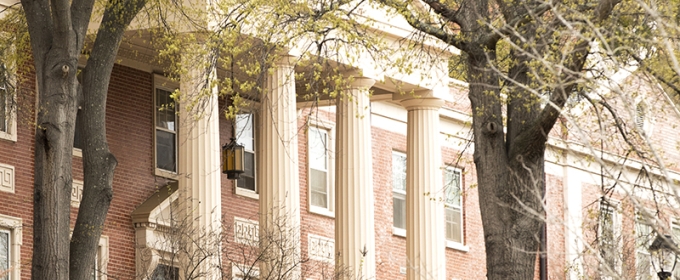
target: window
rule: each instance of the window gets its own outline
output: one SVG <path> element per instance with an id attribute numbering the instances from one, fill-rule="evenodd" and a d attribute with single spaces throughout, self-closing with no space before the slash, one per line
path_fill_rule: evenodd
<path id="1" fill-rule="evenodd" d="M 653 239 L 653 230 L 649 223 L 640 212 L 636 216 L 635 229 L 636 251 L 636 279 L 641 280 L 648 280 L 657 279 L 653 272 L 654 271 L 650 262 L 651 260 L 648 249 Z"/>
<path id="2" fill-rule="evenodd" d="M 176 174 L 177 170 L 177 145 L 178 121 L 176 104 L 172 96 L 174 89 L 170 87 L 166 87 L 168 83 L 165 79 L 159 76 L 155 76 L 155 84 L 156 86 L 154 95 L 155 103 L 155 153 L 156 151 L 155 160 L 157 175 L 162 175 L 165 173 Z"/>
<path id="3" fill-rule="evenodd" d="M 75 126 L 73 147 L 74 149 L 73 154 L 77 156 L 82 156 L 82 150 L 84 146 L 84 140 L 82 135 L 80 131 L 81 130 L 82 122 L 82 116 L 81 109 L 79 106 L 77 113 Z"/>
<path id="4" fill-rule="evenodd" d="M 13 105 L 13 96 L 14 89 L 11 83 L 11 80 L 9 76 L 9 70 L 5 65 L 0 63 L 0 139 L 4 139 L 12 141 L 16 141 L 16 111 Z"/>
<path id="5" fill-rule="evenodd" d="M 256 181 L 256 163 L 255 144 L 256 142 L 254 128 L 254 115 L 249 113 L 245 114 L 237 114 L 235 124 L 235 136 L 237 142 L 244 146 L 244 173 L 240 175 L 240 179 L 237 180 L 237 194 L 239 190 L 248 192 L 251 194 L 257 194 Z"/>
<path id="6" fill-rule="evenodd" d="M 258 280 L 260 275 L 258 267 L 255 267 L 243 265 L 233 264 L 232 267 L 232 279 L 235 280 Z"/>
<path id="7" fill-rule="evenodd" d="M 600 204 L 599 221 L 599 234 L 598 236 L 600 256 L 602 259 L 601 266 L 602 276 L 611 276 L 619 270 L 619 245 L 618 223 L 617 206 L 607 201 L 602 201 Z"/>
<path id="8" fill-rule="evenodd" d="M 9 275 L 4 273 L 9 272 L 10 266 L 11 247 L 10 246 L 10 230 L 1 229 L 0 232 L 0 275 L 4 275 L 0 279 L 5 280 L 9 280 Z"/>
<path id="9" fill-rule="evenodd" d="M 334 191 L 334 184 L 332 170 L 333 163 L 330 156 L 332 153 L 332 143 L 329 130 L 316 127 L 310 127 L 308 131 L 308 147 L 309 173 L 310 211 L 321 214 L 329 215 L 333 215 Z"/>
<path id="10" fill-rule="evenodd" d="M 446 236 L 447 243 L 454 242 L 452 243 L 463 244 L 463 223 L 462 225 L 463 217 L 462 200 L 461 175 L 460 171 L 448 167 L 445 171 L 445 180 L 444 184 L 445 188 L 445 198 Z"/>
<path id="11" fill-rule="evenodd" d="M 0 280 L 20 279 L 21 272 L 20 257 L 20 249 L 22 242 L 21 225 L 22 221 L 21 219 L 3 215 L 0 215 L 0 275 L 3 275 Z"/>
<path id="12" fill-rule="evenodd" d="M 406 224 L 406 155 L 399 152 L 392 152 L 392 174 L 393 196 L 393 230 L 394 234 L 405 236 L 406 232 L 405 230 Z"/>
<path id="13" fill-rule="evenodd" d="M 680 241 L 680 222 L 676 219 L 672 222 L 671 226 L 671 230 L 673 238 L 676 242 Z M 673 275 L 674 275 L 673 279 L 680 279 L 680 265 L 676 261 L 676 266 L 674 270 L 673 271 Z"/>
<path id="14" fill-rule="evenodd" d="M 151 279 L 154 280 L 179 280 L 179 268 L 173 266 L 162 264 L 158 264 L 154 270 Z"/>

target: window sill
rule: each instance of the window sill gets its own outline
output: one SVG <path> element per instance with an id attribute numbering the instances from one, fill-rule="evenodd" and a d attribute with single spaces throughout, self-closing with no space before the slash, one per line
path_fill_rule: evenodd
<path id="1" fill-rule="evenodd" d="M 177 180 L 178 178 L 178 177 L 177 173 L 161 169 L 157 168 L 155 168 L 155 175 L 158 176 L 174 180 Z"/>
<path id="2" fill-rule="evenodd" d="M 17 142 L 17 140 L 16 133 L 8 133 L 0 131 L 0 140 L 3 140 L 13 142 Z"/>
<path id="3" fill-rule="evenodd" d="M 449 241 L 447 239 L 446 243 L 446 247 L 452 249 L 467 253 L 468 251 L 469 253 L 469 247 L 457 242 Z"/>
<path id="4" fill-rule="evenodd" d="M 328 209 L 315 206 L 310 206 L 310 208 L 309 212 L 312 213 L 327 217 L 331 218 L 335 218 L 334 212 L 329 210 Z"/>
<path id="5" fill-rule="evenodd" d="M 406 237 L 406 231 L 405 229 L 397 228 L 393 227 L 393 235 L 402 237 Z"/>
<path id="6" fill-rule="evenodd" d="M 75 157 L 81 157 L 82 159 L 82 150 L 78 148 L 72 148 L 72 155 Z"/>
<path id="7" fill-rule="evenodd" d="M 253 191 L 237 187 L 235 187 L 235 194 L 241 196 L 257 200 L 259 200 L 259 194 Z"/>

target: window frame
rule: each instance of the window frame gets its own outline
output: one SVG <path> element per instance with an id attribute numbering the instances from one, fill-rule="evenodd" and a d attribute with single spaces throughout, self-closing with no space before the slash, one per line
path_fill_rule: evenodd
<path id="1" fill-rule="evenodd" d="M 609 199 L 602 199 L 598 205 L 598 229 L 597 233 L 598 243 L 598 253 L 601 260 L 599 265 L 600 267 L 601 279 L 611 279 L 612 276 L 602 274 L 605 270 L 603 266 L 607 260 L 606 260 L 602 250 L 603 243 L 602 214 L 605 205 L 608 205 L 612 216 L 612 234 L 613 242 L 612 246 L 614 247 L 613 252 L 616 252 L 615 258 L 616 256 L 614 272 L 621 274 L 622 264 L 621 251 L 622 245 L 622 238 L 616 238 L 621 237 L 622 231 L 621 222 L 621 213 L 620 202 Z"/>
<path id="2" fill-rule="evenodd" d="M 335 132 L 333 124 L 320 120 L 310 118 L 307 133 L 307 178 L 309 212 L 335 218 L 335 160 L 334 156 L 335 152 Z M 313 130 L 325 132 L 327 145 L 326 150 L 326 175 L 327 180 L 326 185 L 327 207 L 316 206 L 312 204 L 312 187 L 311 172 L 312 168 L 311 163 L 312 152 L 311 141 L 311 134 Z"/>
<path id="3" fill-rule="evenodd" d="M 179 134 L 180 132 L 179 117 L 177 113 L 179 105 L 175 100 L 175 124 L 176 128 L 174 132 L 168 129 L 160 128 L 162 130 L 168 132 L 174 133 L 175 143 L 175 171 L 163 169 L 158 167 L 158 144 L 157 131 L 160 129 L 157 125 L 157 110 L 156 106 L 157 98 L 157 90 L 160 89 L 172 93 L 179 89 L 179 85 L 166 77 L 155 73 L 153 76 L 153 108 L 153 160 L 155 175 L 172 179 L 177 179 L 179 164 Z"/>
<path id="4" fill-rule="evenodd" d="M 448 216 L 447 211 L 451 206 L 454 210 L 456 207 L 459 211 L 460 221 L 460 230 L 461 241 L 459 242 L 448 239 L 448 227 L 445 226 L 445 234 L 446 244 L 447 248 L 450 248 L 466 252 L 469 251 L 469 247 L 465 245 L 465 234 L 464 216 L 463 183 L 463 173 L 461 169 L 452 167 L 446 167 L 444 170 L 444 197 L 445 213 L 444 211 L 445 225 L 449 224 L 447 220 Z M 460 204 L 461 205 L 457 206 L 447 203 L 447 189 L 449 186 L 446 180 L 447 176 L 446 172 L 452 172 L 458 175 L 458 187 L 460 199 Z"/>
<path id="5" fill-rule="evenodd" d="M 231 269 L 231 271 L 232 279 L 237 280 L 241 280 L 245 279 L 246 275 L 244 275 L 243 271 L 248 271 L 247 275 L 247 280 L 255 280 L 259 279 L 260 275 L 260 272 L 259 267 L 233 263 Z M 252 276 L 249 274 L 253 274 Z"/>
<path id="6" fill-rule="evenodd" d="M 640 227 L 649 227 L 649 234 L 653 234 L 653 229 L 652 225 L 644 223 L 644 219 L 643 212 L 639 211 L 636 211 L 634 223 L 635 235 L 634 237 L 635 241 L 635 279 L 656 279 L 656 274 L 652 266 L 650 256 L 650 252 L 648 251 L 649 245 L 651 245 L 652 240 L 651 236 L 646 240 L 644 244 L 640 244 L 641 233 Z M 649 270 L 646 275 L 642 275 L 638 269 L 640 266 L 640 259 L 637 257 L 641 254 L 644 255 L 648 260 Z"/>
<path id="7" fill-rule="evenodd" d="M 402 156 L 406 161 L 407 159 L 406 153 L 394 150 L 393 150 L 391 154 L 391 170 L 392 174 L 391 179 L 391 189 L 393 196 L 393 220 L 392 224 L 393 234 L 394 235 L 405 237 L 406 235 L 406 194 L 407 196 L 406 190 L 399 190 L 395 189 L 394 180 L 394 156 L 397 155 Z M 401 228 L 395 227 L 394 218 L 395 220 L 394 213 L 394 199 L 399 199 L 404 201 L 404 219 L 405 219 L 404 223 L 405 227 Z M 404 170 L 404 181 L 405 188 L 407 188 L 406 184 L 407 184 L 406 176 L 407 172 L 408 165 L 409 164 L 405 163 Z"/>
<path id="8" fill-rule="evenodd" d="M 0 140 L 5 140 L 13 142 L 17 142 L 17 111 L 14 105 L 15 104 L 17 88 L 15 88 L 13 93 L 11 90 L 4 89 L 0 89 L 5 92 L 5 100 L 4 104 L 5 112 L 5 117 L 4 121 L 6 125 L 6 131 L 0 131 Z M 7 79 L 10 84 L 16 83 L 15 74 L 16 76 L 15 70 L 10 63 L 10 66 L 5 66 L 8 75 Z"/>
<path id="9" fill-rule="evenodd" d="M 8 244 L 9 242 L 8 255 L 8 263 L 9 271 L 7 275 L 9 279 L 21 279 L 21 246 L 23 241 L 22 236 L 22 219 L 10 216 L 0 214 L 0 230 L 9 232 L 9 237 Z"/>
<path id="10" fill-rule="evenodd" d="M 257 129 L 257 121 L 259 120 L 257 114 L 249 110 L 245 110 L 245 111 L 236 115 L 236 116 L 249 114 L 251 119 L 249 122 L 251 126 L 253 142 L 253 150 L 248 150 L 244 144 L 239 143 L 244 146 L 244 153 L 253 153 L 253 165 L 254 163 L 253 171 L 254 191 L 246 188 L 242 188 L 238 186 L 239 179 L 236 180 L 233 185 L 234 187 L 234 192 L 238 195 L 255 199 L 259 199 L 259 191 L 257 179 L 258 171 L 257 151 L 258 149 L 259 139 Z M 232 133 L 238 144 L 239 139 L 238 132 L 237 121 L 234 119 Z"/>

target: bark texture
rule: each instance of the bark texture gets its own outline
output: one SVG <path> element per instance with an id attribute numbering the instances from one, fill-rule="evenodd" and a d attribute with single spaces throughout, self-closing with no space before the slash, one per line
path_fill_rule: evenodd
<path id="1" fill-rule="evenodd" d="M 108 5 L 90 57 L 84 72 L 83 86 L 76 79 L 78 62 L 93 9 L 94 0 L 22 0 L 22 5 L 26 14 L 39 92 L 38 118 L 35 136 L 34 206 L 33 254 L 31 274 L 32 279 L 54 279 L 58 280 L 91 278 L 99 240 L 112 196 L 112 181 L 116 160 L 109 151 L 106 140 L 105 119 L 106 97 L 110 76 L 119 44 L 125 29 L 144 4 L 145 0 L 112 0 Z M 70 241 L 70 197 L 72 186 L 71 163 L 75 123 L 78 106 L 83 106 L 83 133 L 86 144 L 83 150 L 85 180 L 83 194 L 73 235 Z"/>
<path id="2" fill-rule="evenodd" d="M 562 28 L 560 20 L 550 19 L 562 3 L 558 1 L 510 1 L 464 0 L 456 5 L 443 3 L 435 0 L 421 0 L 428 9 L 450 25 L 460 27 L 456 33 L 432 24 L 418 13 L 418 7 L 410 7 L 397 1 L 383 0 L 382 3 L 396 8 L 413 27 L 461 50 L 467 55 L 467 76 L 469 84 L 469 98 L 471 102 L 475 148 L 474 154 L 485 242 L 487 279 L 533 279 L 541 232 L 545 215 L 543 200 L 545 192 L 544 154 L 549 133 L 567 99 L 576 90 L 578 73 L 583 69 L 589 50 L 590 40 L 586 38 L 572 38 L 573 46 L 560 66 L 566 71 L 556 77 L 555 85 L 547 87 L 546 92 L 552 105 L 541 106 L 538 97 L 525 89 L 537 86 L 529 71 L 533 57 L 542 57 L 554 50 L 548 46 L 565 43 L 556 36 L 543 36 L 540 32 Z M 588 15 L 588 20 L 596 23 L 606 19 L 620 1 L 615 0 L 592 1 L 596 9 L 578 11 L 583 15 Z M 498 70 L 498 57 L 499 42 L 503 37 L 516 45 L 505 59 L 511 64 L 505 73 Z M 491 29 L 490 22 L 496 25 L 500 21 L 505 23 L 501 28 Z"/>

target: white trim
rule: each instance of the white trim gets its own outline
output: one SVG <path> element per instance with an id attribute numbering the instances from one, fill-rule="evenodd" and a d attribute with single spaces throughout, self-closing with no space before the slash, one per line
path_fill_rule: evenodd
<path id="1" fill-rule="evenodd" d="M 0 163 L 0 191 L 5 192 L 11 193 L 15 193 L 15 167 L 11 165 L 5 164 Z"/>
<path id="2" fill-rule="evenodd" d="M 602 209 L 603 204 L 607 204 L 611 207 L 613 238 L 613 242 L 615 242 L 613 251 L 617 253 L 616 257 L 616 266 L 614 269 L 614 273 L 620 274 L 623 266 L 622 249 L 623 244 L 622 231 L 621 203 L 613 199 L 609 198 L 604 201 L 600 200 L 598 204 L 598 217 L 597 221 L 598 225 L 598 230 L 597 234 L 598 242 L 598 250 L 597 254 L 600 254 L 601 261 L 600 264 L 600 274 L 607 272 L 602 267 L 604 260 L 599 247 L 603 245 L 601 239 L 602 235 L 601 218 L 603 207 Z M 602 277 L 609 277 L 613 275 L 605 275 Z"/>
<path id="3" fill-rule="evenodd" d="M 237 280 L 245 279 L 243 277 L 247 276 L 242 272 L 248 271 L 248 279 L 258 279 L 260 275 L 259 267 L 255 266 L 247 266 L 243 264 L 240 264 L 232 263 L 232 270 L 231 268 L 232 274 L 232 279 Z"/>
<path id="4" fill-rule="evenodd" d="M 109 240 L 108 236 L 101 235 L 98 246 L 97 258 L 98 266 L 98 271 L 97 280 L 107 280 L 108 271 L 107 266 L 108 268 L 109 254 Z"/>
<path id="5" fill-rule="evenodd" d="M 1 228 L 10 232 L 9 239 L 10 246 L 9 251 L 9 266 L 10 270 L 8 275 L 10 276 L 9 279 L 21 279 L 21 246 L 23 241 L 22 232 L 22 219 L 5 215 L 0 214 L 0 228 Z"/>

